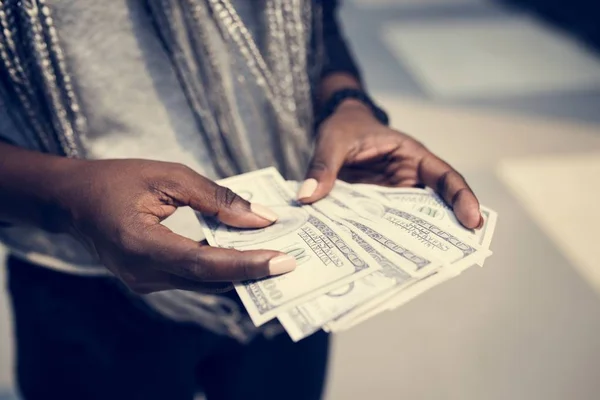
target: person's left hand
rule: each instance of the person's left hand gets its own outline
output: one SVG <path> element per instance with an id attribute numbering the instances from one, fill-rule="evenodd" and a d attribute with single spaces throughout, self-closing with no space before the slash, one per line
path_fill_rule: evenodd
<path id="1" fill-rule="evenodd" d="M 337 178 L 353 183 L 368 183 L 396 187 L 412 187 L 425 185 L 434 189 L 453 209 L 459 221 L 467 228 L 479 228 L 483 223 L 478 200 L 462 176 L 448 164 L 429 151 L 426 147 L 410 136 L 392 129 L 380 123 L 366 106 L 355 100 L 347 100 L 337 108 L 335 113 L 322 123 L 317 133 L 315 151 L 304 182 L 298 193 L 299 201 L 306 204 L 314 202 L 326 196 L 331 190 Z"/>

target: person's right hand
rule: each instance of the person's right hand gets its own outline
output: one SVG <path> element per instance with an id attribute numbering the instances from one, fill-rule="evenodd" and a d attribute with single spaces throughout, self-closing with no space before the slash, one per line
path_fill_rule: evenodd
<path id="1" fill-rule="evenodd" d="M 189 206 L 205 215 L 214 216 L 227 225 L 243 228 L 263 228 L 275 222 L 278 216 L 263 206 L 249 203 L 225 187 L 220 186 L 183 165 L 163 162 L 130 159 L 124 160 L 76 161 L 76 166 L 60 184 L 61 201 L 68 211 L 71 231 L 83 240 L 97 255 L 103 264 L 136 293 L 147 293 L 169 289 L 205 290 L 211 287 L 210 282 L 227 282 L 258 278 L 288 272 L 296 267 L 294 257 L 276 251 L 266 250 L 241 251 L 230 249 L 214 248 L 177 235 L 160 223 L 181 206 Z"/>

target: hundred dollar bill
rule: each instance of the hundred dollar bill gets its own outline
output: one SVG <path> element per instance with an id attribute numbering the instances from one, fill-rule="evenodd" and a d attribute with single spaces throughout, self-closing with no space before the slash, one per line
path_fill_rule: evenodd
<path id="1" fill-rule="evenodd" d="M 316 209 L 328 215 L 335 215 L 352 229 L 364 234 L 368 237 L 383 244 L 389 244 L 394 242 L 389 238 L 395 238 L 405 245 L 410 241 L 405 237 L 399 238 L 397 230 L 392 233 L 380 223 L 374 225 L 371 221 L 365 220 L 364 215 L 379 216 L 383 207 L 389 202 L 383 194 L 389 194 L 400 201 L 402 209 L 393 210 L 395 220 L 399 220 L 398 215 L 407 215 L 402 211 L 407 210 L 428 219 L 425 223 L 440 222 L 439 226 L 446 228 L 444 233 L 433 228 L 433 230 L 451 240 L 452 233 L 459 231 L 455 236 L 461 235 L 466 238 L 468 232 L 471 240 L 475 238 L 470 231 L 463 228 L 456 220 L 452 211 L 433 192 L 420 189 L 387 188 L 373 185 L 351 185 L 338 181 L 331 194 L 328 198 L 314 204 Z M 393 289 L 364 304 L 349 311 L 350 316 L 354 316 L 379 305 L 383 301 L 396 296 L 401 289 Z M 453 273 L 458 273 L 472 264 L 478 257 L 472 253 L 458 260 L 449 260 L 454 262 L 449 270 Z M 433 271 L 425 269 L 422 276 L 428 276 Z M 442 252 L 436 256 L 447 259 L 446 255 Z M 482 251 L 481 256 L 486 256 L 490 253 Z M 428 209 L 423 204 L 432 204 Z M 414 220 L 413 216 L 409 213 L 408 218 Z M 465 239 L 466 246 L 471 241 Z M 473 249 L 480 251 L 474 244 Z M 423 228 L 419 233 L 423 235 Z M 412 245 L 419 245 L 418 241 Z M 436 217 L 431 219 L 431 214 Z M 430 278 L 427 282 L 433 282 Z"/>
<path id="2" fill-rule="evenodd" d="M 356 325 L 385 311 L 392 309 L 392 304 L 396 304 L 405 299 L 402 304 L 414 298 L 430 289 L 434 286 L 454 276 L 446 273 L 443 267 L 427 276 L 410 282 L 407 286 L 397 288 L 393 287 L 383 292 L 376 297 L 357 306 L 339 315 L 323 326 L 323 329 L 328 332 L 336 332 L 348 329 Z"/>
<path id="3" fill-rule="evenodd" d="M 432 253 L 418 247 L 404 238 L 399 237 L 397 233 L 388 224 L 376 224 L 371 220 L 365 218 L 357 211 L 351 207 L 351 204 L 338 199 L 340 191 L 334 188 L 331 195 L 313 205 L 315 209 L 352 233 L 357 237 L 381 250 L 394 263 L 401 266 L 412 276 L 424 276 L 442 266 L 445 261 L 438 258 Z"/>
<path id="4" fill-rule="evenodd" d="M 353 189 L 349 184 L 342 184 L 335 187 L 330 196 L 335 200 L 344 205 L 346 210 L 359 210 L 360 214 L 357 218 L 357 212 L 342 211 L 341 206 L 335 218 L 348 225 L 351 229 L 360 231 L 375 240 L 381 240 L 379 232 L 384 232 L 394 235 L 397 241 L 416 250 L 421 254 L 430 258 L 442 260 L 451 265 L 450 271 L 458 274 L 475 263 L 490 255 L 490 251 L 480 246 L 461 232 L 424 214 L 397 207 L 390 202 L 385 202 L 375 198 L 361 197 L 361 191 Z M 431 271 L 424 268 L 422 276 L 428 275 Z M 338 186 L 344 189 L 344 195 L 339 194 Z M 346 192 L 353 192 L 352 196 L 348 196 Z M 373 224 L 377 225 L 377 229 L 373 229 Z M 370 224 L 364 223 L 369 220 Z"/>
<path id="5" fill-rule="evenodd" d="M 406 208 L 427 215 L 433 219 L 450 225 L 461 231 L 466 235 L 475 239 L 478 244 L 484 248 L 489 248 L 495 228 L 497 220 L 497 213 L 487 207 L 482 205 L 480 209 L 484 222 L 482 228 L 476 230 L 464 228 L 457 219 L 451 208 L 433 191 L 429 189 L 405 188 L 391 188 L 373 185 L 355 185 L 354 190 L 378 196 L 385 199 L 400 208 Z"/>
<path id="6" fill-rule="evenodd" d="M 407 250 L 389 237 L 381 236 L 384 240 L 374 241 L 363 233 L 349 228 L 344 224 L 333 219 L 334 215 L 340 214 L 340 210 L 350 213 L 354 212 L 347 205 L 330 196 L 314 204 L 314 208 L 334 221 L 350 233 L 355 243 L 362 247 L 381 265 L 381 269 L 345 287 L 340 288 L 302 304 L 277 317 L 295 342 L 317 331 L 326 323 L 355 308 L 360 304 L 373 298 L 389 292 L 392 288 L 400 288 L 411 284 L 415 280 L 408 271 L 415 271 L 424 266 L 430 265 L 438 267 L 442 263 L 431 260 L 426 260 Z M 342 186 L 338 184 L 334 189 L 339 197 L 364 198 L 371 197 L 354 190 L 346 185 Z M 301 183 L 294 181 L 287 181 L 288 186 L 293 193 L 297 192 Z M 362 221 L 369 225 L 370 221 Z"/>
<path id="7" fill-rule="evenodd" d="M 339 330 L 341 326 L 352 326 L 356 323 L 390 308 L 406 302 L 449 278 L 458 274 L 470 266 L 476 261 L 480 262 L 491 253 L 465 238 L 465 233 L 453 227 L 453 223 L 446 223 L 432 218 L 421 210 L 414 211 L 413 203 L 406 201 L 410 207 L 405 206 L 393 207 L 388 205 L 397 203 L 380 199 L 371 194 L 379 189 L 370 191 L 343 183 L 336 186 L 331 196 L 342 203 L 346 202 L 346 209 L 361 210 L 361 215 L 367 215 L 371 218 L 387 221 L 414 237 L 425 246 L 436 251 L 434 255 L 443 259 L 451 261 L 451 266 L 438 271 L 434 274 L 429 271 L 425 277 L 406 288 L 392 288 L 373 299 L 357 306 L 347 311 L 325 326 L 326 330 Z M 443 216 L 449 212 L 453 218 L 452 210 L 441 208 L 439 201 L 434 201 L 435 211 Z M 356 221 L 351 221 L 345 216 L 343 219 L 354 226 L 358 226 Z M 384 191 L 392 192 L 403 189 L 391 189 L 381 188 Z M 377 236 L 371 228 L 368 232 L 373 238 Z M 340 186 L 345 194 L 344 199 L 340 194 Z M 420 198 L 420 203 L 426 202 L 425 198 Z M 476 238 L 471 234 L 471 240 Z M 427 193 L 428 197 L 433 193 Z M 346 195 L 350 192 L 351 196 Z"/>
<path id="8" fill-rule="evenodd" d="M 266 228 L 253 230 L 228 227 L 213 218 L 204 218 L 203 230 L 210 245 L 244 250 L 267 249 L 281 251 L 294 256 L 297 261 L 297 269 L 285 275 L 235 283 L 235 288 L 256 327 L 262 325 L 287 309 L 326 292 L 336 287 L 353 281 L 371 273 L 380 267 L 363 249 L 352 244 L 352 238 L 325 217 L 321 215 L 309 206 L 298 206 L 293 202 L 294 195 L 274 167 L 222 180 L 218 183 L 227 187 L 248 200 L 268 206 L 280 216 L 279 220 L 274 224 Z"/>
<path id="9" fill-rule="evenodd" d="M 455 276 L 456 272 L 464 269 L 468 266 L 464 264 L 458 268 L 442 268 L 420 279 L 411 278 L 405 283 L 397 286 L 380 283 L 376 295 L 360 297 L 360 300 L 337 303 L 323 296 L 306 303 L 292 310 L 293 315 L 280 317 L 293 339 L 300 338 L 318 329 L 322 322 L 336 314 L 329 322 L 321 327 L 328 331 L 336 331 L 349 328 L 383 311 L 394 309 L 439 284 Z M 367 199 L 376 199 L 386 204 L 391 204 L 396 208 L 418 215 L 424 215 L 432 222 L 439 222 L 448 227 L 459 236 L 466 238 L 468 242 L 475 242 L 480 248 L 487 249 L 491 242 L 497 219 L 497 214 L 486 206 L 480 206 L 484 222 L 483 227 L 479 230 L 468 230 L 458 222 L 453 212 L 436 193 L 428 189 L 404 188 L 389 188 L 372 185 L 350 185 L 339 181 L 333 192 L 334 197 L 345 199 L 349 204 L 330 198 L 337 205 L 360 214 L 377 214 L 381 207 Z M 320 201 L 314 206 L 329 215 L 337 215 L 329 210 L 322 210 Z M 298 188 L 298 182 L 289 182 L 290 187 L 295 193 Z M 484 256 L 476 264 L 483 265 Z M 378 275 L 375 273 L 368 276 L 370 278 Z M 359 299 L 358 293 L 352 299 Z M 383 248 L 382 253 L 389 255 Z M 383 271 L 384 267 L 378 273 Z"/>
<path id="10" fill-rule="evenodd" d="M 323 326 L 323 329 L 328 332 L 339 332 L 347 330 L 385 311 L 389 311 L 397 308 L 436 286 L 452 278 L 454 275 L 445 274 L 442 269 L 433 273 L 429 276 L 423 278 L 402 290 L 390 290 L 383 295 L 378 297 L 375 301 L 363 304 L 361 306 L 341 315 Z"/>
<path id="11" fill-rule="evenodd" d="M 469 230 L 463 227 L 457 220 L 453 212 L 437 194 L 431 190 L 411 188 L 389 188 L 380 186 L 356 184 L 352 185 L 338 181 L 332 194 L 338 198 L 344 198 L 361 203 L 361 207 L 355 207 L 357 212 L 378 213 L 378 205 L 373 206 L 372 202 L 363 200 L 374 199 L 387 203 L 391 203 L 401 209 L 409 210 L 417 214 L 424 214 L 436 221 L 440 222 L 476 242 L 483 248 L 489 248 L 497 217 L 495 212 L 484 206 L 481 209 L 484 220 L 484 224 L 481 230 Z M 366 317 L 373 312 L 377 313 L 378 308 L 386 309 L 394 303 L 402 302 L 404 298 L 409 299 L 431 287 L 436 282 L 441 283 L 441 277 L 447 277 L 447 273 L 429 277 L 412 285 L 416 286 L 406 293 L 402 295 L 403 289 L 392 288 L 380 294 L 375 298 L 360 305 L 344 313 L 340 319 L 354 318 L 362 313 L 367 312 Z M 298 190 L 295 183 L 289 183 L 294 190 Z M 318 209 L 321 201 L 314 206 Z M 483 265 L 482 260 L 477 263 Z M 350 205 L 345 208 L 351 209 Z M 464 266 L 457 271 L 465 268 Z"/>
<path id="12" fill-rule="evenodd" d="M 409 285 L 416 280 L 406 271 L 417 270 L 416 264 L 424 263 L 435 264 L 434 260 L 427 260 L 412 253 L 404 252 L 399 254 L 393 253 L 378 243 L 370 241 L 359 234 L 349 229 L 354 242 L 366 251 L 381 265 L 381 269 L 346 286 L 342 287 L 300 305 L 277 317 L 293 340 L 297 341 L 317 331 L 325 324 L 340 315 L 354 308 L 360 304 L 387 292 L 391 288 L 399 288 Z M 393 245 L 400 247 L 397 243 Z M 438 266 L 442 265 L 438 262 Z"/>
<path id="13" fill-rule="evenodd" d="M 397 282 L 393 279 L 380 272 L 376 272 L 336 290 L 331 291 L 324 295 L 293 308 L 278 316 L 280 322 L 289 334 L 293 341 L 298 341 L 312 334 L 320 329 L 325 324 L 334 318 L 364 301 L 369 299 L 381 291 L 386 289 Z M 410 276 L 406 275 L 405 278 L 410 280 Z"/>
<path id="14" fill-rule="evenodd" d="M 484 221 L 482 228 L 477 230 L 465 228 L 457 219 L 453 211 L 437 193 L 430 189 L 408 188 L 394 188 L 368 184 L 351 184 L 341 181 L 336 181 L 334 192 L 339 197 L 346 197 L 354 200 L 367 199 L 382 199 L 400 208 L 407 208 L 420 214 L 424 214 L 436 220 L 453 227 L 472 239 L 483 248 L 489 248 L 491 243 L 497 220 L 497 213 L 484 205 L 479 207 Z M 295 193 L 298 189 L 300 183 L 293 181 L 288 181 L 288 185 Z"/>
<path id="15" fill-rule="evenodd" d="M 338 332 L 349 329 L 385 311 L 393 310 L 436 286 L 442 284 L 456 275 L 442 269 L 413 283 L 409 287 L 396 289 L 392 288 L 374 299 L 364 303 L 335 318 L 323 327 L 326 331 L 333 332 Z M 482 235 L 471 234 L 477 238 L 479 243 L 489 247 L 497 218 L 497 213 L 482 205 L 482 215 L 484 215 L 485 223 L 481 230 Z M 441 209 L 439 201 L 434 202 L 432 208 L 425 211 L 429 216 L 432 212 L 437 218 Z M 407 201 L 407 196 L 400 194 L 391 192 L 397 189 L 383 189 L 390 191 L 396 200 Z M 422 196 L 423 193 L 412 193 L 411 195 L 416 194 L 420 200 L 420 206 L 431 201 Z M 398 191 L 412 191 L 414 189 L 399 189 Z M 483 266 L 483 259 L 477 263 Z M 452 215 L 451 210 L 447 209 Z"/>

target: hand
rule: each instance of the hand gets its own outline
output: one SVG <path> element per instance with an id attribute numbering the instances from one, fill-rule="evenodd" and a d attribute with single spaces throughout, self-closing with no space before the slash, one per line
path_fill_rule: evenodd
<path id="1" fill-rule="evenodd" d="M 276 221 L 277 215 L 263 206 L 248 203 L 231 191 L 201 176 L 183 165 L 143 160 L 108 160 L 104 161 L 80 161 L 61 182 L 61 199 L 70 216 L 70 230 L 83 240 L 98 256 L 101 262 L 135 292 L 146 293 L 168 289 L 204 290 L 211 287 L 205 282 L 234 281 L 257 278 L 287 272 L 295 268 L 295 258 L 276 251 L 264 250 L 241 251 L 211 247 L 177 235 L 160 223 L 180 206 L 189 206 L 205 215 L 215 216 L 222 222 L 234 227 L 251 228 L 265 227 Z"/>
<path id="2" fill-rule="evenodd" d="M 459 221 L 467 228 L 479 228 L 483 223 L 478 201 L 463 177 L 449 165 L 429 151 L 426 147 L 408 135 L 394 130 L 380 123 L 366 106 L 355 100 L 347 100 L 321 125 L 317 134 L 315 151 L 308 170 L 305 181 L 298 194 L 299 200 L 304 203 L 312 203 L 326 196 L 331 190 L 337 178 L 354 183 L 368 183 L 386 186 L 403 187 L 428 186 L 436 190 L 441 197 L 452 207 Z"/>

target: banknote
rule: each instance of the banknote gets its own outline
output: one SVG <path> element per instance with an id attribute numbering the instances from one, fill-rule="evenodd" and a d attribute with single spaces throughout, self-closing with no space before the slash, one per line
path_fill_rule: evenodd
<path id="1" fill-rule="evenodd" d="M 373 185 L 354 185 L 352 188 L 356 191 L 367 193 L 372 196 L 378 196 L 400 208 L 407 208 L 416 212 L 427 215 L 433 219 L 444 222 L 463 232 L 467 236 L 473 238 L 482 248 L 489 248 L 495 228 L 497 219 L 497 213 L 489 208 L 482 205 L 480 209 L 484 222 L 483 226 L 479 229 L 467 229 L 460 224 L 451 208 L 431 189 L 405 188 L 391 188 Z M 483 266 L 483 259 L 478 264 Z M 348 185 L 341 182 L 340 186 Z"/>
<path id="2" fill-rule="evenodd" d="M 387 224 L 375 223 L 370 219 L 364 217 L 358 212 L 351 208 L 351 202 L 339 195 L 339 191 L 336 186 L 328 197 L 314 204 L 314 208 L 365 241 L 383 250 L 392 263 L 400 265 L 412 276 L 425 276 L 448 261 L 437 257 L 433 252 L 424 249 L 405 237 L 399 236 L 394 227 Z"/>
<path id="3" fill-rule="evenodd" d="M 497 216 L 492 210 L 482 207 L 485 222 L 483 228 L 479 231 L 466 230 L 456 219 L 451 209 L 434 193 L 428 190 L 408 188 L 388 188 L 371 185 L 350 185 L 341 182 L 332 193 L 332 197 L 344 202 L 340 193 L 344 192 L 347 209 L 360 210 L 361 214 L 378 217 L 382 215 L 381 203 L 393 204 L 392 217 L 386 218 L 393 221 L 396 226 L 409 227 L 405 218 L 398 219 L 407 211 L 422 217 L 428 222 L 434 222 L 446 227 L 457 236 L 470 239 L 472 243 L 476 241 L 482 251 L 480 260 L 477 255 L 455 259 L 452 267 L 427 275 L 421 279 L 411 283 L 409 287 L 391 288 L 381 293 L 376 297 L 348 310 L 326 324 L 325 329 L 335 331 L 357 324 L 383 311 L 395 308 L 461 272 L 475 262 L 480 265 L 490 253 L 484 250 L 490 243 Z M 422 228 L 419 232 L 419 237 L 423 237 Z M 411 222 L 415 221 L 412 217 L 408 217 Z"/>
<path id="4" fill-rule="evenodd" d="M 393 262 L 381 252 L 386 251 L 380 243 L 369 242 L 360 235 L 339 222 L 335 222 L 342 228 L 346 230 L 352 237 L 353 241 L 367 251 L 381 266 L 381 270 L 375 272 L 347 285 L 338 288 L 278 315 L 278 319 L 293 340 L 297 341 L 321 329 L 324 324 L 347 312 L 361 303 L 379 295 L 393 287 L 399 287 L 409 284 L 414 278 L 397 264 L 397 258 Z M 315 209 L 331 218 L 332 210 L 335 215 L 335 207 L 347 208 L 344 204 L 330 197 L 315 204 Z M 301 183 L 294 181 L 288 181 L 287 185 L 292 192 L 296 193 Z M 407 269 L 415 269 L 413 265 Z"/>
<path id="5" fill-rule="evenodd" d="M 300 305 L 277 317 L 294 341 L 299 340 L 319 330 L 324 324 L 345 313 L 362 303 L 378 297 L 392 288 L 402 288 L 417 280 L 409 271 L 418 270 L 418 264 L 429 264 L 441 267 L 441 262 L 421 257 L 412 252 L 405 251 L 396 253 L 376 242 L 349 228 L 345 227 L 353 238 L 354 243 L 361 247 L 370 254 L 372 258 L 381 265 L 381 269 L 344 287 L 339 288 Z M 403 247 L 389 239 L 390 246 L 397 249 Z M 321 206 L 332 199 L 327 199 L 320 202 Z"/>
<path id="6" fill-rule="evenodd" d="M 426 277 L 422 278 L 408 287 L 398 290 L 391 290 L 376 299 L 378 301 L 362 304 L 360 309 L 354 309 L 346 313 L 341 315 L 324 325 L 323 329 L 328 332 L 341 332 L 363 323 L 367 320 L 385 311 L 391 311 L 403 305 L 422 294 L 456 276 L 444 273 L 442 269 Z"/>
<path id="7" fill-rule="evenodd" d="M 489 248 L 493 237 L 497 220 L 497 213 L 484 205 L 479 206 L 484 222 L 481 229 L 467 229 L 458 221 L 453 211 L 439 195 L 429 188 L 424 189 L 416 188 L 387 187 L 369 184 L 351 184 L 341 181 L 336 181 L 334 192 L 339 197 L 346 197 L 352 199 L 380 199 L 391 203 L 400 208 L 407 208 L 412 211 L 427 215 L 433 219 L 453 227 L 472 239 L 483 248 Z M 288 186 L 295 194 L 299 187 L 299 183 L 295 181 L 287 181 Z"/>
<path id="8" fill-rule="evenodd" d="M 321 329 L 323 325 L 364 301 L 368 300 L 377 295 L 391 286 L 399 285 L 410 280 L 410 275 L 404 275 L 405 281 L 394 279 L 381 272 L 375 272 L 363 278 L 325 294 L 291 309 L 277 316 L 280 322 L 294 341 L 302 339 Z"/>
<path id="9" fill-rule="evenodd" d="M 323 329 L 329 332 L 338 332 L 347 330 L 383 312 L 392 310 L 409 301 L 447 280 L 452 278 L 452 275 L 445 274 L 442 269 L 435 272 L 430 275 L 413 282 L 405 287 L 397 289 L 393 288 L 390 289 L 368 302 L 365 302 L 345 313 L 341 314 L 323 326 Z"/>
<path id="10" fill-rule="evenodd" d="M 426 256 L 432 259 L 442 260 L 451 265 L 450 271 L 457 274 L 491 254 L 488 249 L 483 248 L 466 235 L 449 226 L 425 214 L 409 210 L 405 207 L 399 207 L 389 201 L 385 202 L 379 199 L 368 197 L 361 197 L 365 192 L 353 188 L 347 184 L 337 185 L 329 196 L 346 207 L 344 211 L 340 206 L 335 217 L 354 229 L 359 230 L 373 239 L 378 240 L 381 232 L 387 232 L 394 235 L 396 240 Z M 424 268 L 421 276 L 426 276 L 432 271 Z M 338 186 L 344 189 L 341 196 Z M 360 210 L 360 218 L 355 217 Z M 370 225 L 364 222 L 370 220 Z M 348 192 L 354 193 L 348 196 Z M 374 223 L 377 228 L 373 229 Z"/>
<path id="11" fill-rule="evenodd" d="M 449 273 L 448 269 L 441 269 L 431 274 L 412 283 L 409 287 L 393 288 L 382 293 L 370 301 L 364 302 L 358 306 L 338 316 L 331 321 L 324 325 L 323 329 L 329 332 L 340 332 L 351 328 L 385 311 L 393 310 L 418 296 L 423 293 L 439 285 L 456 276 L 455 272 Z"/>
<path id="12" fill-rule="evenodd" d="M 336 332 L 348 329 L 382 312 L 396 308 L 476 264 L 482 265 L 485 258 L 491 254 L 489 248 L 498 215 L 486 206 L 480 207 L 485 223 L 480 230 L 465 229 L 442 199 L 429 189 L 389 188 L 371 185 L 354 185 L 338 182 L 328 197 L 310 206 L 300 206 L 293 200 L 300 184 L 296 182 L 285 182 L 275 169 L 271 168 L 230 178 L 219 182 L 249 201 L 262 204 L 274 210 L 280 217 L 276 224 L 266 228 L 250 230 L 227 227 L 211 217 L 203 220 L 203 231 L 210 245 L 244 250 L 257 249 L 273 249 L 293 255 L 297 259 L 298 269 L 285 275 L 235 283 L 235 287 L 254 324 L 259 326 L 276 317 L 296 342 L 320 329 Z"/>
<path id="13" fill-rule="evenodd" d="M 212 218 L 203 218 L 203 230 L 210 245 L 242 250 L 265 249 L 281 251 L 294 256 L 297 262 L 297 268 L 288 274 L 257 280 L 249 280 L 235 283 L 235 288 L 246 309 L 255 325 L 260 326 L 288 309 L 340 286 L 362 278 L 380 268 L 379 264 L 373 260 L 365 250 L 353 244 L 351 236 L 332 222 L 309 206 L 298 206 L 293 200 L 294 194 L 274 167 L 221 180 L 219 184 L 228 187 L 239 195 L 250 201 L 262 204 L 270 208 L 278 214 L 280 218 L 274 225 L 261 229 L 241 229 L 229 227 Z"/>
<path id="14" fill-rule="evenodd" d="M 399 293 L 406 291 L 404 296 L 408 298 L 416 296 L 420 289 L 412 288 L 416 281 L 415 275 L 423 265 L 418 261 L 424 258 L 416 255 L 418 251 L 407 251 L 405 244 L 400 245 L 397 241 L 398 235 L 390 232 L 386 224 L 373 224 L 368 220 L 362 218 L 360 214 L 365 212 L 363 207 L 353 207 L 349 204 L 354 200 L 360 200 L 362 205 L 374 195 L 363 193 L 346 184 L 337 184 L 329 197 L 314 204 L 314 208 L 326 215 L 337 218 L 345 224 L 353 234 L 355 241 L 364 246 L 376 247 L 394 261 L 383 265 L 381 270 L 364 278 L 362 282 L 355 282 L 365 285 L 355 286 L 346 296 L 324 295 L 301 305 L 280 316 L 279 319 L 293 339 L 298 340 L 312 333 L 328 322 L 342 316 L 344 320 L 355 318 L 369 312 L 390 298 L 396 298 Z M 395 284 L 390 280 L 381 279 L 381 274 L 388 269 L 400 268 L 404 261 L 404 271 L 412 279 L 404 279 Z M 439 262 L 434 269 L 422 269 L 428 276 L 444 263 Z M 367 208 L 373 209 L 373 202 L 368 201 Z M 397 258 L 407 253 L 411 255 L 403 257 Z M 292 189 L 296 189 L 295 185 L 289 184 Z M 431 259 L 428 264 L 434 265 Z"/>

